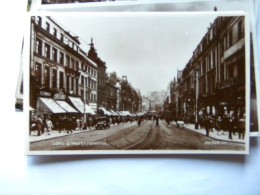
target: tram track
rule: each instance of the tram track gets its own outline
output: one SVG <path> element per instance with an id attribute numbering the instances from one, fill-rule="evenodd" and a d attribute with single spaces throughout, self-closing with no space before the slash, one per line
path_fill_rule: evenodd
<path id="1" fill-rule="evenodd" d="M 142 140 L 141 140 L 137 143 L 127 149 L 138 149 L 142 150 L 143 149 L 147 149 L 151 150 L 153 149 L 157 149 L 157 148 L 161 143 L 162 138 L 161 134 L 161 130 L 160 125 L 158 127 L 153 125 L 156 124 L 153 122 L 150 127 L 148 132 L 147 130 L 147 132 L 146 136 L 144 136 Z M 155 128 L 157 129 L 154 129 Z"/>
<path id="2" fill-rule="evenodd" d="M 129 136 L 136 137 L 135 134 L 139 129 L 139 131 L 143 131 L 144 130 L 143 126 L 144 128 L 145 123 L 142 123 L 140 126 L 136 127 L 130 131 L 124 133 L 123 135 L 119 136 L 113 137 L 113 139 L 106 139 L 106 143 L 113 147 L 114 149 L 121 150 L 127 150 L 129 149 L 138 143 L 142 142 L 147 135 L 150 129 L 150 127 L 148 129 L 145 133 L 145 135 L 140 139 L 136 140 L 131 140 Z M 151 126 L 153 124 L 149 125 Z M 126 147 L 124 146 L 127 145 Z"/>

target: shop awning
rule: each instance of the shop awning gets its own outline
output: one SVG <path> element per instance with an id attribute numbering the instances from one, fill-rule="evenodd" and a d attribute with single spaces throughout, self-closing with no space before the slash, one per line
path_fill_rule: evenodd
<path id="1" fill-rule="evenodd" d="M 60 107 L 53 99 L 49 98 L 45 98 L 41 97 L 43 98 L 39 98 L 37 102 L 36 110 L 38 114 L 50 114 L 63 113 L 67 113 L 67 111 Z"/>
<path id="2" fill-rule="evenodd" d="M 118 116 L 119 114 L 112 110 L 109 111 L 115 116 Z"/>
<path id="3" fill-rule="evenodd" d="M 111 116 L 115 116 L 115 115 L 111 110 L 107 110 L 110 114 Z"/>
<path id="4" fill-rule="evenodd" d="M 120 111 L 126 116 L 132 116 L 130 112 L 128 111 Z"/>
<path id="5" fill-rule="evenodd" d="M 118 111 L 119 115 L 122 116 L 127 116 L 122 112 L 124 111 Z"/>
<path id="6" fill-rule="evenodd" d="M 132 113 L 132 116 L 138 116 L 137 113 Z"/>
<path id="7" fill-rule="evenodd" d="M 142 116 L 144 114 L 141 112 L 135 113 L 139 116 Z"/>
<path id="8" fill-rule="evenodd" d="M 95 115 L 95 113 L 86 103 L 85 106 L 85 111 L 84 108 L 84 104 L 80 98 L 76 97 L 68 97 L 71 102 L 78 111 L 83 114 L 83 113 L 87 113 Z"/>
<path id="9" fill-rule="evenodd" d="M 69 113 L 77 113 L 79 112 L 72 107 L 65 101 L 60 100 L 56 100 L 56 103 L 65 110 Z"/>
<path id="10" fill-rule="evenodd" d="M 94 111 L 89 105 L 85 104 L 85 113 L 88 113 L 92 115 L 96 115 L 96 113 Z"/>
<path id="11" fill-rule="evenodd" d="M 81 100 L 80 98 L 76 97 L 68 97 L 71 102 L 76 109 L 81 113 L 84 113 L 84 104 Z"/>
<path id="12" fill-rule="evenodd" d="M 104 108 L 100 107 L 99 109 L 103 111 L 104 115 L 112 116 L 111 115 L 111 113 Z"/>

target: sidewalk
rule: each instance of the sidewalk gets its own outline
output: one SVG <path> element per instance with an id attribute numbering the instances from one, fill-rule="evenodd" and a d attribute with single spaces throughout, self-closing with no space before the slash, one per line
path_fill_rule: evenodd
<path id="1" fill-rule="evenodd" d="M 239 136 L 237 131 L 234 135 L 232 132 L 232 139 L 233 140 L 229 139 L 229 132 L 227 131 L 219 131 L 219 132 L 213 128 L 213 133 L 211 130 L 209 133 L 209 137 L 210 137 L 217 140 L 232 142 L 243 143 L 245 143 L 245 140 L 243 139 L 239 139 Z M 195 129 L 195 125 L 193 124 L 184 124 L 184 128 L 195 132 L 206 136 L 206 130 L 204 128 L 200 129 Z M 176 125 L 175 123 L 171 123 L 170 125 L 176 127 Z"/>
<path id="2" fill-rule="evenodd" d="M 40 136 L 37 136 L 37 131 L 32 131 L 30 136 L 29 134 L 29 142 L 34 142 L 46 140 L 54 138 L 66 136 L 70 135 L 75 134 L 91 131 L 95 130 L 95 128 L 91 128 L 93 129 L 81 130 L 73 130 L 72 133 L 70 133 L 68 134 L 66 130 L 63 130 L 60 134 L 58 130 L 52 130 L 49 136 L 48 133 L 49 132 L 43 132 L 45 133 Z M 117 125 L 110 125 L 110 127 L 115 126 Z M 119 123 L 118 125 L 120 125 Z"/>
<path id="3" fill-rule="evenodd" d="M 63 130 L 60 134 L 58 130 L 52 130 L 49 136 L 48 133 L 49 132 L 43 132 L 45 133 L 40 136 L 37 136 L 37 131 L 32 131 L 30 136 L 29 137 L 29 142 L 35 142 L 39 141 L 46 140 L 54 138 L 66 136 L 74 134 L 82 133 L 84 132 L 91 131 L 93 130 L 81 130 L 79 131 L 73 130 L 73 132 L 68 134 L 67 131 Z"/>

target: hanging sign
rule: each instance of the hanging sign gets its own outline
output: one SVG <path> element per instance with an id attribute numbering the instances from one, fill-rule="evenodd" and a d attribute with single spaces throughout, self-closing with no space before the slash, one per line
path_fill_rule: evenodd
<path id="1" fill-rule="evenodd" d="M 53 99 L 56 100 L 65 100 L 66 99 L 66 95 L 62 92 L 64 91 L 61 91 L 55 94 L 54 95 Z"/>

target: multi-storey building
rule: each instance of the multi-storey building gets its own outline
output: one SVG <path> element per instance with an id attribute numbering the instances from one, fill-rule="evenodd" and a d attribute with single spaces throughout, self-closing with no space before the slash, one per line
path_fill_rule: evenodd
<path id="1" fill-rule="evenodd" d="M 91 60 L 97 64 L 97 108 L 101 107 L 105 107 L 107 106 L 106 97 L 106 72 L 107 66 L 106 68 L 106 63 L 99 58 L 95 48 L 94 46 L 93 39 L 91 39 L 90 48 L 90 49 L 88 52 L 88 56 Z"/>
<path id="2" fill-rule="evenodd" d="M 59 97 L 59 98 L 71 96 L 81 98 L 90 102 L 95 102 L 96 86 L 97 69 L 95 63 L 88 59 L 85 53 L 80 49 L 80 42 L 77 36 L 75 36 L 70 33 L 51 18 L 49 17 L 42 17 L 38 16 L 36 17 L 32 17 L 31 22 L 31 44 L 30 67 L 30 106 L 35 109 L 39 97 L 46 96 L 50 98 Z M 84 91 L 85 89 L 87 98 L 84 99 Z M 84 85 L 84 79 L 87 85 Z M 89 98 L 88 94 L 92 94 Z M 91 69 L 90 74 L 88 71 Z M 61 95 L 55 95 L 59 93 Z"/>
<path id="3" fill-rule="evenodd" d="M 106 100 L 107 104 L 106 108 L 109 110 L 116 110 L 117 108 L 117 93 L 118 89 L 116 85 L 117 81 L 116 77 L 113 77 L 113 75 L 111 75 L 107 78 L 106 85 Z"/>
<path id="4" fill-rule="evenodd" d="M 97 107 L 97 65 L 92 61 L 88 58 L 86 57 L 86 53 L 82 50 L 79 51 L 81 52 L 84 57 L 84 62 L 82 62 L 80 67 L 79 69 L 80 73 L 79 86 L 79 91 L 82 101 L 84 101 L 88 104 L 96 111 Z"/>
<path id="5" fill-rule="evenodd" d="M 121 81 L 120 84 L 120 95 L 119 106 L 119 110 L 123 110 L 133 112 L 137 112 L 141 111 L 142 106 L 141 105 L 142 99 L 140 93 L 138 93 L 136 89 L 134 89 L 127 79 L 127 76 L 123 76 Z"/>
<path id="6" fill-rule="evenodd" d="M 244 24 L 244 16 L 239 17 L 218 17 L 210 27 L 203 39 L 202 46 L 198 46 L 203 48 L 203 57 L 198 61 L 200 64 L 198 74 L 199 72 L 199 100 L 206 109 L 207 112 L 212 114 L 221 115 L 232 112 L 242 115 L 245 111 L 245 47 Z"/>
<path id="7" fill-rule="evenodd" d="M 98 114 L 99 108 L 104 108 L 108 110 L 121 110 L 133 112 L 141 111 L 142 107 L 142 100 L 140 92 L 136 90 L 128 83 L 127 78 L 121 80 L 117 78 L 116 74 L 112 77 L 107 78 L 106 69 L 106 63 L 99 58 L 92 39 L 88 53 L 80 48 L 80 42 L 78 36 L 72 35 L 69 31 L 65 29 L 50 17 L 42 17 L 38 16 L 31 19 L 31 44 L 30 67 L 30 106 L 40 114 L 44 114 L 44 105 L 52 113 L 66 113 L 70 112 L 82 114 L 87 112 L 93 114 L 93 110 Z M 90 107 L 91 111 L 88 110 Z"/>
<path id="8" fill-rule="evenodd" d="M 209 27 L 207 32 L 195 49 L 191 58 L 182 71 L 178 73 L 177 85 L 175 93 L 178 96 L 176 104 L 176 113 L 178 113 L 178 117 L 182 117 L 188 120 L 193 121 L 196 115 L 201 112 L 217 115 L 222 115 L 230 113 L 241 115 L 245 112 L 245 48 L 244 25 L 244 16 L 238 17 L 218 17 Z"/>

